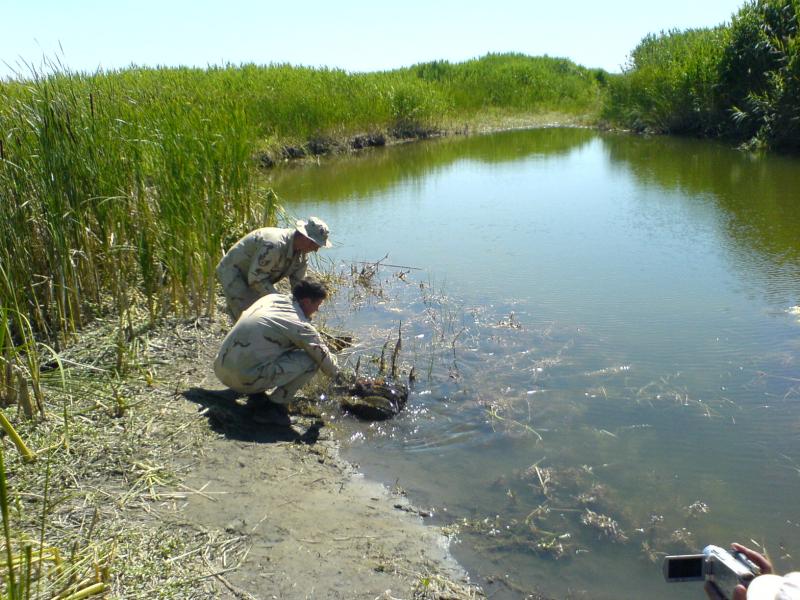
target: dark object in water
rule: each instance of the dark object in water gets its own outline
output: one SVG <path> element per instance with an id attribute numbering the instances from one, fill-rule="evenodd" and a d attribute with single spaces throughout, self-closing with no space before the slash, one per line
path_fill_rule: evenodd
<path id="1" fill-rule="evenodd" d="M 408 396 L 408 387 L 401 383 L 389 382 L 382 378 L 372 379 L 362 378 L 349 385 L 343 390 L 345 394 L 340 401 L 341 408 L 361 419 L 373 421 L 378 420 L 385 420 L 397 415 L 405 406 Z"/>

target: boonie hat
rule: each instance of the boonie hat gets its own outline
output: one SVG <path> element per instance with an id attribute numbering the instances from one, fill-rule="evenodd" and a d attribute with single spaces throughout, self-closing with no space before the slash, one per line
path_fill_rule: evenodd
<path id="1" fill-rule="evenodd" d="M 767 574 L 756 577 L 749 585 L 747 591 L 747 600 L 800 600 L 800 571 L 789 573 L 783 577 L 772 574 Z"/>
<path id="2" fill-rule="evenodd" d="M 306 221 L 297 221 L 296 228 L 300 233 L 314 242 L 321 247 L 327 248 L 332 246 L 328 239 L 329 233 L 329 228 L 325 222 L 318 218 L 312 216 Z"/>

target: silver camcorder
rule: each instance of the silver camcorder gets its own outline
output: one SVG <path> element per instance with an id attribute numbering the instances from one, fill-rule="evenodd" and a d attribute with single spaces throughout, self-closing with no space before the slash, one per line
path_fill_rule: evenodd
<path id="1" fill-rule="evenodd" d="M 753 578 L 760 574 L 760 569 L 740 552 L 733 553 L 712 544 L 704 548 L 703 554 L 666 556 L 663 563 L 663 572 L 666 582 L 691 581 L 708 581 L 712 583 L 723 598 L 730 600 L 737 585 L 741 584 L 746 586 Z"/>

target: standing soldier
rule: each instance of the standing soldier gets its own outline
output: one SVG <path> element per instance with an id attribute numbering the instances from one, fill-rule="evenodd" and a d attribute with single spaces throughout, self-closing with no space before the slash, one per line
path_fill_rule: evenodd
<path id="1" fill-rule="evenodd" d="M 310 320 L 327 296 L 327 290 L 323 284 L 312 280 L 304 279 L 294 286 L 292 296 L 276 293 L 261 297 L 243 313 L 223 341 L 214 363 L 215 374 L 223 384 L 240 393 L 249 395 L 254 409 L 284 408 L 293 398 L 296 392 L 320 370 L 330 377 L 335 377 L 339 371 L 335 357 L 329 350 Z"/>
<path id="2" fill-rule="evenodd" d="M 276 292 L 275 283 L 287 276 L 292 287 L 305 277 L 307 266 L 307 254 L 332 245 L 328 242 L 329 228 L 321 219 L 311 217 L 306 221 L 298 221 L 294 229 L 287 229 L 267 227 L 255 230 L 243 237 L 225 254 L 216 267 L 216 275 L 222 286 L 231 316 L 236 321 L 244 311 L 260 297 Z"/>

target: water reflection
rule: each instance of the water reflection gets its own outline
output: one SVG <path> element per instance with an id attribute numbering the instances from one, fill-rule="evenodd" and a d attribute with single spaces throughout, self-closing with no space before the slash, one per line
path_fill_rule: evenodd
<path id="1" fill-rule="evenodd" d="M 789 268 L 788 277 L 795 282 L 800 274 L 800 171 L 797 159 L 778 156 L 752 156 L 712 142 L 700 144 L 692 140 L 662 138 L 651 140 L 610 136 L 603 140 L 611 161 L 615 167 L 630 171 L 641 184 L 680 193 L 686 203 L 712 203 L 720 212 L 717 221 L 724 229 L 729 241 L 728 245 L 742 262 L 752 261 L 754 251 L 760 255 L 761 264 L 742 267 L 753 273 L 772 269 L 772 265 Z M 762 281 L 777 284 L 777 293 L 787 286 L 768 274 Z"/>
<path id="2" fill-rule="evenodd" d="M 276 175 L 276 188 L 298 214 L 320 213 L 331 224 L 338 246 L 325 256 L 335 262 L 390 254 L 390 261 L 423 269 L 379 269 L 368 291 L 361 282 L 343 288 L 325 314 L 332 324 L 356 332 L 363 366 L 374 369 L 383 346 L 403 330 L 403 369 L 415 369 L 417 380 L 407 413 L 387 424 L 367 426 L 345 419 L 341 426 L 352 433 L 354 457 L 371 474 L 406 488 L 418 505 L 435 508 L 437 522 L 458 529 L 457 555 L 480 577 L 491 578 L 493 597 L 521 598 L 529 591 L 556 598 L 703 597 L 697 586 L 666 587 L 657 564 L 664 552 L 684 552 L 732 540 L 764 542 L 781 569 L 799 565 L 800 512 L 794 499 L 800 491 L 800 383 L 798 322 L 787 310 L 799 299 L 797 162 L 768 158 L 755 160 L 716 145 L 680 140 L 647 140 L 575 130 L 545 130 L 437 142 L 387 150 L 353 161 L 341 160 Z"/>
<path id="3" fill-rule="evenodd" d="M 490 136 L 480 136 L 461 138 L 445 138 L 410 144 L 401 148 L 376 148 L 365 152 L 355 160 L 349 156 L 328 158 L 321 168 L 308 168 L 304 166 L 268 172 L 268 181 L 288 202 L 314 200 L 329 202 L 340 200 L 367 199 L 447 169 L 457 162 L 472 161 L 489 165 L 515 163 L 539 157 L 563 155 L 591 141 L 596 136 L 593 131 L 581 128 L 537 130 L 535 137 L 526 131 L 510 131 Z"/>

